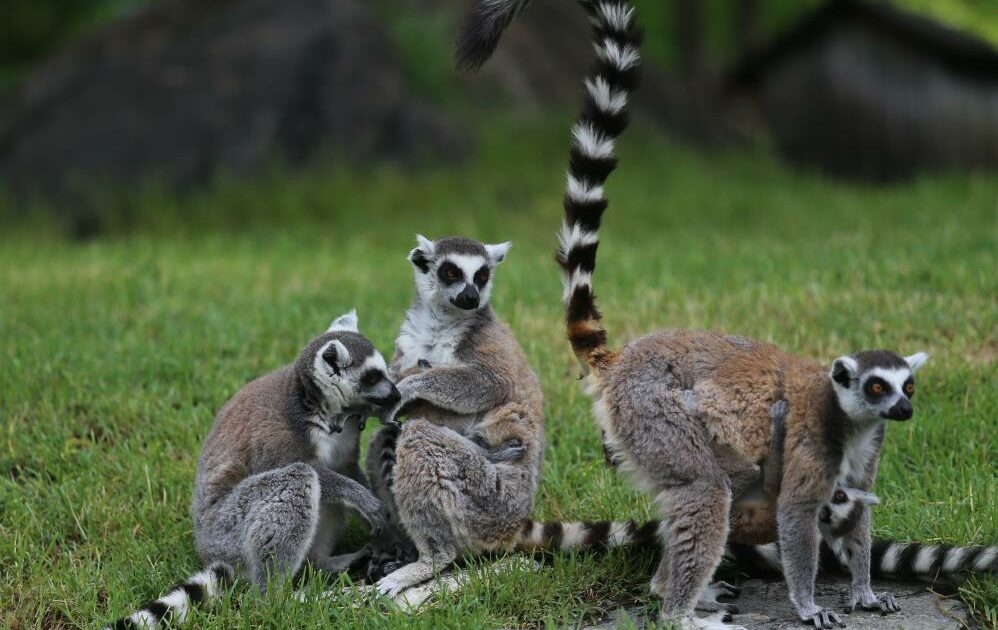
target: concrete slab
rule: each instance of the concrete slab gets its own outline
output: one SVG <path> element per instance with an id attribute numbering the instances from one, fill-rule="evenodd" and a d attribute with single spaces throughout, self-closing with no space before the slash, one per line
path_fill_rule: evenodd
<path id="1" fill-rule="evenodd" d="M 925 584 L 891 583 L 874 584 L 874 592 L 891 591 L 901 604 L 901 613 L 885 616 L 876 613 L 861 611 L 840 615 L 849 628 L 855 630 L 957 630 L 965 627 L 966 613 L 958 599 L 940 597 L 929 591 Z M 809 627 L 798 621 L 789 600 L 785 584 L 781 581 L 750 580 L 740 585 L 744 587 L 741 596 L 733 601 L 740 610 L 732 622 L 753 630 L 785 630 Z M 617 610 L 607 621 L 587 626 L 583 630 L 610 630 L 631 625 L 642 627 L 649 621 L 654 620 L 655 610 L 640 607 Z M 820 581 L 816 586 L 816 601 L 821 605 L 829 606 L 841 613 L 848 602 L 850 588 L 848 580 Z"/>

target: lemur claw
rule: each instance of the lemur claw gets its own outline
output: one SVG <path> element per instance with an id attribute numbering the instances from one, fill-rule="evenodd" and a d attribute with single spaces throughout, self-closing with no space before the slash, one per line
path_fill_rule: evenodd
<path id="1" fill-rule="evenodd" d="M 833 630 L 836 623 L 841 629 L 847 626 L 836 613 L 830 609 L 826 608 L 821 608 L 815 613 L 807 617 L 802 619 L 806 623 L 812 624 L 815 628 L 819 628 L 825 630 Z"/>
<path id="2" fill-rule="evenodd" d="M 878 612 L 883 616 L 890 614 L 899 612 L 901 608 L 894 595 L 888 592 L 884 592 L 876 596 L 876 599 L 869 602 L 864 602 L 860 600 L 854 600 L 845 612 L 850 613 L 857 608 L 869 612 Z"/>

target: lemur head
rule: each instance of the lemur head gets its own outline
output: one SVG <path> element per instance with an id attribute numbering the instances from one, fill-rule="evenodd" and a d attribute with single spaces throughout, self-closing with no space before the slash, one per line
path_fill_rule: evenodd
<path id="1" fill-rule="evenodd" d="M 841 409 L 854 421 L 870 421 L 880 419 L 907 420 L 913 416 L 912 398 L 915 391 L 914 375 L 929 357 L 923 351 L 906 357 L 885 350 L 870 350 L 835 359 L 829 375 Z"/>
<path id="2" fill-rule="evenodd" d="M 872 493 L 852 488 L 845 488 L 840 486 L 835 489 L 831 499 L 822 506 L 818 514 L 819 527 L 825 537 L 838 537 L 846 535 L 856 527 L 865 507 L 879 504 L 879 499 Z"/>
<path id="3" fill-rule="evenodd" d="M 400 394 L 388 376 L 386 362 L 370 341 L 359 333 L 356 311 L 352 310 L 334 320 L 326 332 L 312 340 L 303 351 L 295 365 L 295 372 L 304 389 L 307 409 L 314 413 L 367 412 L 382 408 L 389 408 L 400 399 Z"/>
<path id="4" fill-rule="evenodd" d="M 492 287 L 492 281 L 495 267 L 504 260 L 511 245 L 509 242 L 497 244 L 485 244 L 475 240 L 459 237 L 447 237 L 432 241 L 420 235 L 416 235 L 419 246 L 410 252 L 409 259 L 414 266 L 416 287 L 420 299 L 431 306 L 456 314 L 478 310 L 488 305 Z"/>

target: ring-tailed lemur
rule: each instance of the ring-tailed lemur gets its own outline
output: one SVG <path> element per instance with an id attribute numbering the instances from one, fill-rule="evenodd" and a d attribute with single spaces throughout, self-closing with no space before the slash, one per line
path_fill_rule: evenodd
<path id="1" fill-rule="evenodd" d="M 716 621 L 691 615 L 720 560 L 729 535 L 729 518 L 745 498 L 770 504 L 775 511 L 782 559 L 791 599 L 800 618 L 824 629 L 841 622 L 837 614 L 813 601 L 819 544 L 818 512 L 839 485 L 869 490 L 874 481 L 886 420 L 907 420 L 913 413 L 914 374 L 928 358 L 923 352 L 905 358 L 888 351 L 867 351 L 836 358 L 830 371 L 817 362 L 793 356 L 767 344 L 715 332 L 683 330 L 658 332 L 636 340 L 617 352 L 610 350 L 592 289 L 600 221 L 607 204 L 603 184 L 616 165 L 614 142 L 626 125 L 626 102 L 636 84 L 640 38 L 627 0 L 581 0 L 594 24 L 597 65 L 586 81 L 586 101 L 574 129 L 563 225 L 557 258 L 564 275 L 567 335 L 587 377 L 596 415 L 610 449 L 657 502 L 668 525 L 662 536 L 664 554 L 650 587 L 663 600 L 662 617 L 683 627 L 724 627 Z M 522 0 L 482 0 L 461 41 L 462 66 L 476 67 L 488 57 L 505 26 L 525 4 Z M 864 510 L 851 542 L 852 604 L 884 612 L 895 607 L 870 589 L 871 548 L 868 511 Z M 772 449 L 770 407 L 781 398 L 789 405 L 778 496 L 767 495 L 765 467 Z"/>
<path id="2" fill-rule="evenodd" d="M 374 437 L 368 451 L 368 470 L 376 493 L 396 516 L 416 547 L 418 560 L 395 570 L 378 580 L 378 590 L 390 596 L 426 580 L 462 554 L 498 549 L 513 539 L 533 509 L 544 449 L 543 407 L 540 386 L 511 330 L 495 315 L 489 303 L 495 268 L 505 258 L 510 244 L 489 245 L 465 238 L 452 237 L 431 241 L 419 235 L 418 246 L 408 254 L 415 274 L 416 296 L 397 337 L 390 373 L 396 378 L 402 400 L 385 418 L 392 421 L 399 411 L 410 419 L 398 430 L 383 430 Z"/>
<path id="3" fill-rule="evenodd" d="M 383 356 L 358 331 L 355 311 L 335 319 L 327 331 L 306 345 L 296 362 L 246 384 L 218 413 L 200 455 L 191 510 L 197 551 L 207 568 L 133 614 L 114 623 L 114 628 L 153 627 L 166 620 L 175 625 L 183 622 L 193 604 L 217 600 L 238 571 L 265 592 L 268 578 L 283 579 L 295 574 L 306 559 L 318 569 L 334 573 L 343 571 L 364 555 L 365 551 L 331 556 L 350 510 L 358 512 L 378 534 L 385 521 L 381 502 L 371 493 L 359 468 L 359 438 L 366 416 L 399 401 L 399 393 L 389 377 Z"/>

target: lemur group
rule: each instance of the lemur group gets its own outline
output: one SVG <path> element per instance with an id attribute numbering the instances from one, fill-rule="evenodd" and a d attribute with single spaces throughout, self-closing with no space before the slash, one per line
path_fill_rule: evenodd
<path id="1" fill-rule="evenodd" d="M 818 567 L 833 567 L 851 574 L 851 611 L 899 612 L 894 596 L 871 590 L 871 575 L 938 577 L 971 571 L 998 572 L 998 547 L 955 547 L 871 540 L 870 506 L 886 424 L 912 418 L 916 375 L 928 356 L 872 349 L 838 357 L 829 366 L 738 335 L 696 330 L 661 330 L 611 350 L 592 289 L 599 230 L 608 203 L 603 184 L 616 166 L 615 141 L 627 125 L 627 100 L 638 83 L 640 35 L 628 0 L 580 0 L 593 25 L 596 62 L 584 82 L 585 103 L 574 126 L 557 260 L 563 276 L 567 334 L 582 371 L 608 460 L 652 498 L 662 517 L 657 522 L 536 522 L 531 517 L 540 480 L 545 443 L 542 391 L 515 337 L 489 304 L 497 272 L 511 246 L 455 237 L 424 239 L 409 254 L 416 290 L 389 363 L 359 331 L 356 312 L 345 313 L 308 344 L 295 362 L 247 384 L 220 410 L 199 458 L 192 507 L 196 549 L 206 568 L 113 626 L 118 629 L 183 623 L 193 605 L 217 599 L 238 576 L 263 592 L 277 580 L 294 577 L 305 565 L 334 574 L 360 565 L 382 594 L 392 597 L 445 571 L 458 558 L 494 552 L 532 552 L 642 545 L 661 548 L 661 558 L 649 587 L 661 601 L 661 621 L 679 628 L 730 628 L 735 606 L 717 598 L 738 596 L 738 587 L 711 580 L 723 558 L 782 571 L 799 620 L 822 629 L 845 625 L 835 611 L 814 601 Z M 528 0 L 478 0 L 458 41 L 457 63 L 468 70 L 482 66 Z M 335 554 L 349 513 L 357 513 L 371 526 L 371 542 L 359 551 Z M 369 443 L 364 474 L 360 466 L 360 437 L 369 416 L 383 425 Z"/>

